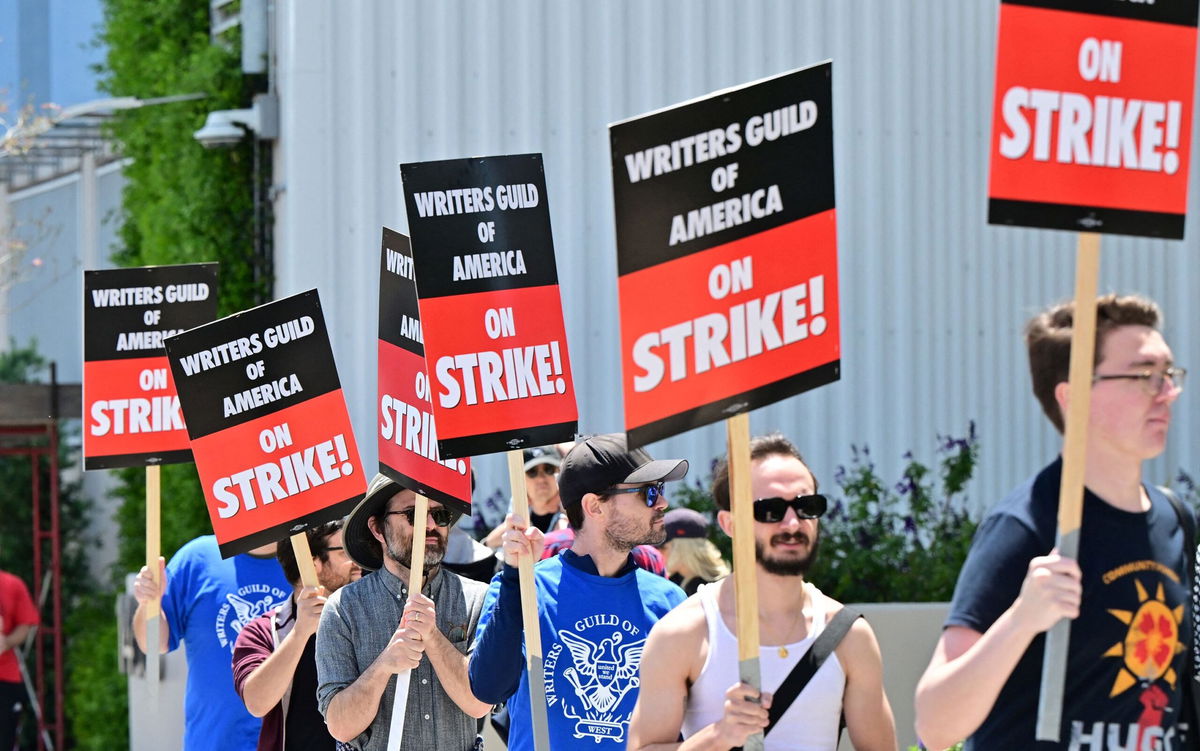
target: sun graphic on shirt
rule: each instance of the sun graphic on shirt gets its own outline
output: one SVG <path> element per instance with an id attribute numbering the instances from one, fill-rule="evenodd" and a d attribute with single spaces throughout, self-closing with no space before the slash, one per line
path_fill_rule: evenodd
<path id="1" fill-rule="evenodd" d="M 1136 611 L 1109 609 L 1109 613 L 1129 627 L 1124 640 L 1113 645 L 1103 656 L 1123 658 L 1123 664 L 1112 686 L 1110 697 L 1114 697 L 1142 681 L 1153 681 L 1163 677 L 1174 688 L 1178 677 L 1171 664 L 1175 656 L 1186 649 L 1180 641 L 1179 629 L 1184 613 L 1183 604 L 1171 610 L 1165 602 L 1163 586 L 1159 584 L 1155 597 L 1151 599 L 1142 584 L 1135 579 L 1139 606 Z"/>

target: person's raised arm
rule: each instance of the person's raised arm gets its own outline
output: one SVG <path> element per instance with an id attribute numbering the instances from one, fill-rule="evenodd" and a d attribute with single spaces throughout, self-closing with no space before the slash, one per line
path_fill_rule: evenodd
<path id="1" fill-rule="evenodd" d="M 244 639 L 253 638 L 244 627 L 235 644 L 233 660 L 235 686 L 238 690 L 248 711 L 256 717 L 263 717 L 280 703 L 292 681 L 297 667 L 309 640 L 316 633 L 322 610 L 327 598 L 323 587 L 305 587 L 298 594 L 296 601 L 296 623 L 274 650 L 270 650 L 269 645 L 244 644 Z"/>
<path id="2" fill-rule="evenodd" d="M 1050 555 L 1032 558 L 1017 600 L 982 634 L 970 628 L 951 626 L 944 630 L 929 665 L 918 684 L 914 702 L 917 735 L 927 747 L 936 751 L 953 745 L 974 733 L 987 717 L 1007 680 L 1034 638 L 1063 618 L 1078 618 L 1082 590 L 1080 570 L 1076 562 L 1053 551 Z"/>

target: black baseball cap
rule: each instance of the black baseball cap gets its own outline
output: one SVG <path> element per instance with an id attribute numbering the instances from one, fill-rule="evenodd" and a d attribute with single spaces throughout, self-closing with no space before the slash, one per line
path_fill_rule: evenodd
<path id="1" fill-rule="evenodd" d="M 667 540 L 682 538 L 707 538 L 709 526 L 708 520 L 700 513 L 690 508 L 675 508 L 667 512 L 664 517 L 664 524 L 667 535 Z"/>
<path id="2" fill-rule="evenodd" d="M 599 493 L 619 484 L 641 484 L 679 480 L 685 476 L 689 466 L 687 461 L 682 459 L 655 460 L 643 449 L 628 449 L 625 434 L 616 433 L 594 436 L 576 444 L 561 462 L 558 482 L 561 501 L 564 507 L 579 504 L 586 493 Z"/>

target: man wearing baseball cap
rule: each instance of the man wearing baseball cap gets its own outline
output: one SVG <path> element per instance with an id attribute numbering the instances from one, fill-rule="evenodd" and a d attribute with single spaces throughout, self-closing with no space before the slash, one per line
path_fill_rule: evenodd
<path id="1" fill-rule="evenodd" d="M 557 478 L 561 462 L 561 455 L 555 446 L 529 448 L 523 452 L 526 489 L 531 524 L 546 534 L 562 528 L 564 522 Z M 492 530 L 483 540 L 483 544 L 491 548 L 501 547 L 505 524 L 501 523 Z M 507 512 L 512 512 L 511 498 Z"/>
<path id="2" fill-rule="evenodd" d="M 401 749 L 440 749 L 467 751 L 476 745 L 477 720 L 492 708 L 472 696 L 466 673 L 466 652 L 478 623 L 486 585 L 441 569 L 449 530 L 459 514 L 431 499 L 426 534 L 422 593 L 410 594 L 407 589 L 413 547 L 415 494 L 382 475 L 376 475 L 365 497 L 347 519 L 344 535 L 345 552 L 361 567 L 373 572 L 335 592 L 325 604 L 317 634 L 318 706 L 333 737 L 363 751 L 386 750 L 395 694 L 395 674 L 411 670 Z"/>
<path id="3" fill-rule="evenodd" d="M 685 597 L 673 583 L 635 566 L 630 553 L 636 545 L 661 543 L 665 538 L 663 519 L 667 506 L 663 483 L 682 479 L 688 470 L 687 460 L 654 460 L 642 449 L 628 450 L 624 434 L 594 436 L 577 444 L 562 461 L 558 483 L 564 510 L 576 537 L 572 548 L 535 566 L 550 742 L 555 751 L 596 748 L 601 740 L 612 740 L 614 748 L 624 748 L 630 716 L 637 701 L 642 648 L 652 625 Z M 489 587 L 469 664 L 471 690 L 479 700 L 495 704 L 510 697 L 509 749 L 520 751 L 533 748 L 528 678 L 524 670 L 520 591 L 517 569 L 507 563 Z M 544 533 L 510 514 L 503 535 L 505 559 L 512 564 L 524 555 L 539 560 Z"/>

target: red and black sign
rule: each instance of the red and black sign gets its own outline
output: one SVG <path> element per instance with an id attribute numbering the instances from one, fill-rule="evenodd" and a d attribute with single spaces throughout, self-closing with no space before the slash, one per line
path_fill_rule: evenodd
<path id="1" fill-rule="evenodd" d="M 610 131 L 615 202 L 625 424 L 631 445 L 643 445 L 837 380 L 841 373 L 831 94 L 832 63 L 826 62 L 612 125 Z"/>
<path id="2" fill-rule="evenodd" d="M 190 462 L 192 453 L 179 401 L 170 373 L 163 343 L 166 337 L 214 320 L 217 312 L 217 263 L 84 271 L 84 416 L 83 443 L 85 470 Z"/>
<path id="3" fill-rule="evenodd" d="M 432 389 L 430 395 L 443 460 L 573 440 L 578 421 L 558 284 L 542 158 L 536 154 L 401 164 L 426 356 Z"/>
<path id="4" fill-rule="evenodd" d="M 346 515 L 365 492 L 366 482 L 343 396 L 317 292 L 312 290 L 216 321 L 166 340 L 167 354 L 187 422 L 198 471 L 221 554 L 227 558 Z"/>
<path id="5" fill-rule="evenodd" d="M 408 238 L 384 227 L 380 273 L 378 365 L 378 440 L 380 471 L 400 484 L 440 503 L 470 514 L 471 484 L 469 459 L 441 459 L 437 443 L 437 434 L 429 398 L 429 385 L 413 269 L 414 265 Z"/>
<path id="6" fill-rule="evenodd" d="M 1197 0 L 1134 2 L 1127 0 L 1007 0 L 1001 3 L 990 161 L 989 223 L 1182 239 L 1186 214 L 1197 31 Z"/>

